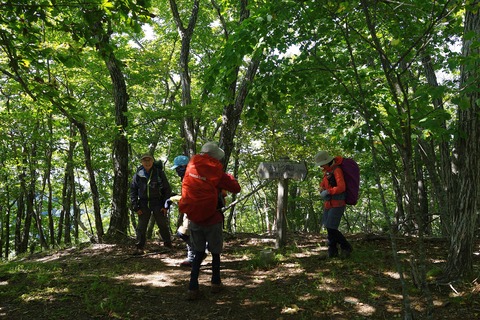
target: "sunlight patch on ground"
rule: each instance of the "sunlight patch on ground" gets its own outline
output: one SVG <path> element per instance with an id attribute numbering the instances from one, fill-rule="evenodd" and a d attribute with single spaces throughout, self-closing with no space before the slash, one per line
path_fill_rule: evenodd
<path id="1" fill-rule="evenodd" d="M 21 295 L 20 298 L 21 299 L 26 302 L 35 301 L 45 301 L 54 300 L 56 295 L 63 294 L 68 294 L 70 289 L 66 288 L 53 288 L 49 287 L 47 288 L 42 289 L 44 290 L 39 290 L 26 294 Z"/>
<path id="2" fill-rule="evenodd" d="M 376 286 L 375 289 L 377 291 L 384 292 L 388 292 L 388 289 L 384 287 L 382 287 Z"/>
<path id="3" fill-rule="evenodd" d="M 385 306 L 385 310 L 386 308 L 387 312 L 392 313 L 400 313 L 402 312 L 402 308 L 397 305 L 391 305 L 389 304 Z"/>
<path id="4" fill-rule="evenodd" d="M 267 301 L 253 301 L 249 299 L 245 299 L 241 305 L 242 306 L 247 306 L 245 307 L 251 306 L 268 305 L 269 305 L 269 302 Z"/>
<path id="5" fill-rule="evenodd" d="M 175 278 L 170 276 L 164 272 L 156 272 L 152 273 L 144 274 L 137 273 L 133 273 L 115 278 L 122 281 L 131 281 L 133 285 L 140 286 L 166 287 L 175 285 Z"/>
<path id="6" fill-rule="evenodd" d="M 366 304 L 362 303 L 358 298 L 348 296 L 344 298 L 344 301 L 351 304 L 355 306 L 356 311 L 363 316 L 369 316 L 373 315 L 376 311 L 376 310 L 373 306 Z"/>
<path id="7" fill-rule="evenodd" d="M 0 281 L 0 286 L 4 286 L 8 285 L 8 281 Z"/>
<path id="8" fill-rule="evenodd" d="M 292 304 L 294 305 L 284 307 L 281 311 L 281 314 L 291 314 L 289 315 L 295 314 L 302 310 L 303 309 L 299 308 L 296 304 Z"/>
<path id="9" fill-rule="evenodd" d="M 389 297 L 393 299 L 399 300 L 403 300 L 403 296 L 400 294 L 388 294 Z"/>
<path id="10" fill-rule="evenodd" d="M 296 273 L 300 273 L 304 271 L 297 262 L 294 262 L 290 263 L 282 263 L 282 267 L 289 269 L 290 269 L 289 272 L 296 271 L 298 272 Z"/>
<path id="11" fill-rule="evenodd" d="M 303 252 L 298 253 L 294 253 L 290 255 L 293 257 L 298 258 L 307 258 L 316 255 L 318 255 L 318 252 L 322 250 L 320 249 L 314 252 L 314 249 L 309 249 L 310 251 L 307 250 Z"/>
<path id="12" fill-rule="evenodd" d="M 350 303 L 355 305 L 359 303 L 359 299 L 358 298 L 346 296 L 344 299 L 345 302 Z"/>
<path id="13" fill-rule="evenodd" d="M 334 292 L 340 292 L 342 289 L 334 280 L 326 278 L 322 282 L 318 284 L 316 288 L 321 291 Z"/>
<path id="14" fill-rule="evenodd" d="M 276 240 L 275 239 L 263 238 L 258 239 L 258 238 L 256 239 L 251 239 L 250 242 L 254 244 L 263 243 L 268 243 L 275 244 Z"/>
<path id="15" fill-rule="evenodd" d="M 58 260 L 61 258 L 68 256 L 77 252 L 78 247 L 74 247 L 66 249 L 65 249 L 59 252 L 36 259 L 36 261 L 41 262 L 49 262 Z M 116 248 L 116 244 L 92 244 L 88 249 L 84 250 L 84 252 L 88 252 L 90 255 L 99 254 L 103 254 L 107 252 L 111 251 Z"/>
<path id="16" fill-rule="evenodd" d="M 318 299 L 318 296 L 314 295 L 311 294 L 311 293 L 307 293 L 302 296 L 300 296 L 296 299 L 299 301 L 306 301 Z"/>
<path id="17" fill-rule="evenodd" d="M 384 272 L 383 274 L 391 278 L 396 280 L 400 279 L 400 276 L 398 272 L 396 272 L 386 271 L 388 272 Z"/>
<path id="18" fill-rule="evenodd" d="M 433 300 L 433 305 L 436 307 L 441 307 L 445 305 L 445 303 L 443 301 L 439 300 Z"/>
<path id="19" fill-rule="evenodd" d="M 374 314 L 376 310 L 374 307 L 367 304 L 359 303 L 355 308 L 359 314 L 363 315 L 364 316 L 370 316 Z"/>

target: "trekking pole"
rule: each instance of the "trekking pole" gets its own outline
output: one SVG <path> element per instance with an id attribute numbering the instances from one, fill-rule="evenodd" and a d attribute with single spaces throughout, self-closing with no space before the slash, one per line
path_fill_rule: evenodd
<path id="1" fill-rule="evenodd" d="M 222 213 L 226 211 L 238 203 L 249 197 L 256 192 L 260 190 L 269 184 L 269 183 L 274 180 L 265 180 L 265 182 L 256 187 L 256 188 L 247 194 L 234 201 L 227 206 L 222 208 L 221 211 Z"/>

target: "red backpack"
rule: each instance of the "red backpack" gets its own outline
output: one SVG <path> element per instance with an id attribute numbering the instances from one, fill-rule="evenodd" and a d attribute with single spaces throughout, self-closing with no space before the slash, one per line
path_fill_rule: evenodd
<path id="1" fill-rule="evenodd" d="M 358 201 L 359 197 L 360 170 L 358 165 L 354 159 L 350 158 L 343 158 L 342 164 L 339 166 L 343 169 L 344 178 L 346 186 L 346 204 L 351 205 L 356 205 Z"/>

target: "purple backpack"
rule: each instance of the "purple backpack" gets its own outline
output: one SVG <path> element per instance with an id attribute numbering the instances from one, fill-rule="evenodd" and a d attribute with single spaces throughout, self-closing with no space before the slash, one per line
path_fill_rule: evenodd
<path id="1" fill-rule="evenodd" d="M 346 204 L 351 205 L 356 205 L 358 201 L 359 195 L 360 171 L 358 164 L 351 158 L 343 158 L 342 164 L 339 166 L 343 169 L 344 178 L 346 186 Z"/>

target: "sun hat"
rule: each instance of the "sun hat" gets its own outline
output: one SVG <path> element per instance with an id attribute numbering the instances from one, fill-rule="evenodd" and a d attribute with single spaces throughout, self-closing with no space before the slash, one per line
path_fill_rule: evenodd
<path id="1" fill-rule="evenodd" d="M 321 166 L 327 164 L 333 160 L 334 158 L 334 157 L 329 155 L 328 152 L 324 151 L 321 151 L 316 154 L 314 159 L 317 166 Z"/>
<path id="2" fill-rule="evenodd" d="M 147 158 L 152 158 L 150 159 L 154 160 L 154 158 L 150 153 L 146 153 L 142 155 L 140 159 L 141 160 L 143 160 Z"/>
<path id="3" fill-rule="evenodd" d="M 221 160 L 224 156 L 225 155 L 224 151 L 220 148 L 219 148 L 217 143 L 213 142 L 206 142 L 202 147 L 200 153 L 206 153 L 218 160 Z"/>
<path id="4" fill-rule="evenodd" d="M 189 157 L 188 157 L 184 155 L 180 155 L 174 158 L 174 160 L 173 164 L 174 164 L 171 168 L 171 169 L 175 169 L 180 166 L 185 166 L 187 165 L 189 161 Z"/>

